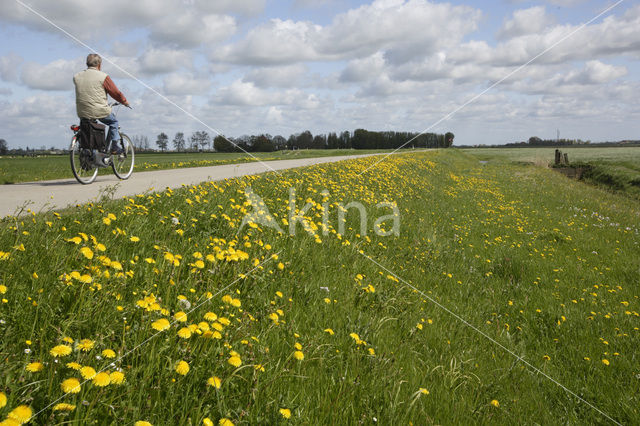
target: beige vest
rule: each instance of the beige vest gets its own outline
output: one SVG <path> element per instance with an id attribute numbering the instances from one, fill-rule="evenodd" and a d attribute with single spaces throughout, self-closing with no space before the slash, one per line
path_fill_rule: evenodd
<path id="1" fill-rule="evenodd" d="M 111 113 L 111 109 L 108 105 L 107 100 L 107 93 L 103 86 L 107 74 L 94 68 L 89 68 L 76 74 L 73 78 L 75 86 L 77 114 L 79 118 L 98 119 L 106 117 Z"/>

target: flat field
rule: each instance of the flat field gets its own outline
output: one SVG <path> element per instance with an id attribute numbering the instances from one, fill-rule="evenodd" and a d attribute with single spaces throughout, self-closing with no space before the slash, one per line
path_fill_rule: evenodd
<path id="1" fill-rule="evenodd" d="M 224 153 L 205 152 L 197 153 L 145 153 L 136 155 L 134 172 L 192 167 L 200 167 L 249 162 L 259 160 L 263 161 L 345 155 L 365 154 L 387 151 L 381 150 L 299 150 L 293 151 L 288 150 L 268 153 Z M 70 167 L 69 155 L 46 155 L 34 157 L 22 157 L 0 156 L 0 184 L 6 184 L 67 178 L 73 177 Z M 104 168 L 99 171 L 100 174 L 112 174 L 111 168 Z"/>
<path id="2" fill-rule="evenodd" d="M 599 161 L 615 163 L 628 163 L 635 168 L 640 168 L 640 147 L 574 147 L 568 146 L 559 148 L 563 153 L 567 153 L 570 161 L 577 161 L 581 162 L 594 161 Z M 464 152 L 470 153 L 483 160 L 490 159 L 499 159 L 549 165 L 553 164 L 555 148 L 551 147 L 544 147 L 540 148 L 482 148 L 464 149 Z"/>
<path id="3" fill-rule="evenodd" d="M 580 167 L 586 170 L 582 177 L 585 182 L 610 190 L 627 195 L 640 200 L 640 147 L 597 147 L 593 148 L 577 147 L 562 147 L 561 151 L 568 154 L 571 167 Z M 490 148 L 464 150 L 484 161 L 498 161 L 534 164 L 538 166 L 547 167 L 553 164 L 555 148 Z"/>
<path id="4" fill-rule="evenodd" d="M 640 422 L 640 287 L 640 205 L 636 200 L 565 178 L 549 169 L 495 160 L 484 164 L 467 151 L 441 150 L 393 156 L 370 168 L 379 159 L 367 158 L 199 185 L 82 206 L 58 213 L 0 222 L 0 360 L 0 416 L 31 414 L 33 424 L 103 423 L 216 424 L 354 424 L 591 424 Z M 350 208 L 342 223 L 339 213 L 351 202 L 359 202 L 363 209 Z M 379 235 L 393 230 L 397 220 L 399 234 Z M 360 214 L 367 213 L 362 229 Z"/>

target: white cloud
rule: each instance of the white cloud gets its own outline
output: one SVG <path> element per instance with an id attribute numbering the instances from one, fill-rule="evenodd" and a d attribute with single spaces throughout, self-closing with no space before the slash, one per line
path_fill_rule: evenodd
<path id="1" fill-rule="evenodd" d="M 118 57 L 133 57 L 137 56 L 141 46 L 139 42 L 129 42 L 115 40 L 111 47 L 112 55 Z"/>
<path id="2" fill-rule="evenodd" d="M 567 83 L 572 83 L 586 85 L 596 85 L 610 82 L 627 74 L 627 69 L 623 66 L 615 66 L 603 63 L 597 60 L 587 61 L 582 71 L 569 73 L 564 80 Z"/>
<path id="3" fill-rule="evenodd" d="M 530 8 L 515 11 L 510 19 L 505 21 L 502 26 L 497 35 L 498 39 L 507 39 L 518 36 L 529 34 L 539 33 L 554 23 L 555 19 L 546 14 L 545 6 L 536 6 Z"/>
<path id="4" fill-rule="evenodd" d="M 299 89 L 277 90 L 266 90 L 257 86 L 251 82 L 245 82 L 241 80 L 237 80 L 228 86 L 219 89 L 214 97 L 214 103 L 221 105 L 260 106 L 293 105 L 299 108 L 312 109 L 319 107 L 321 104 L 316 95 L 307 93 Z"/>
<path id="5" fill-rule="evenodd" d="M 356 59 L 350 61 L 342 72 L 339 78 L 341 82 L 360 82 L 369 80 L 383 71 L 385 67 L 385 60 L 382 52 L 378 52 L 366 58 Z"/>
<path id="6" fill-rule="evenodd" d="M 271 21 L 249 31 L 246 37 L 238 43 L 223 47 L 213 53 L 211 59 L 235 63 L 262 65 L 295 63 L 318 59 L 319 55 L 314 49 L 313 44 L 321 27 L 310 22 L 296 22 L 289 20 L 272 19 Z"/>
<path id="7" fill-rule="evenodd" d="M 310 22 L 274 19 L 252 30 L 239 42 L 214 50 L 211 60 L 245 64 L 281 64 L 365 57 L 383 49 L 390 61 L 405 62 L 417 56 L 424 56 L 448 46 L 453 46 L 467 34 L 476 29 L 481 12 L 469 7 L 430 3 L 424 0 L 377 0 L 372 3 L 337 15 L 329 26 L 324 27 Z"/>
<path id="8" fill-rule="evenodd" d="M 57 91 L 68 91 L 73 90 L 73 75 L 86 67 L 80 59 L 70 60 L 59 59 L 48 64 L 43 65 L 33 62 L 28 62 L 22 67 L 21 78 L 22 82 L 28 87 L 34 89 Z"/>
<path id="9" fill-rule="evenodd" d="M 307 67 L 303 64 L 295 64 L 291 65 L 255 68 L 246 75 L 243 79 L 244 82 L 253 82 L 256 86 L 264 88 L 273 87 L 290 87 L 298 85 L 299 81 L 307 71 Z"/>
<path id="10" fill-rule="evenodd" d="M 236 28 L 234 17 L 224 15 L 233 13 L 252 14 L 261 12 L 265 4 L 264 0 L 235 0 L 213 1 L 201 0 L 189 1 L 161 0 L 127 0 L 95 1 L 61 0 L 53 2 L 48 0 L 33 0 L 28 3 L 35 11 L 76 36 L 84 40 L 89 38 L 97 40 L 103 39 L 107 30 L 111 37 L 124 34 L 132 28 L 149 28 L 152 39 L 159 43 L 166 43 L 170 45 L 189 46 L 221 40 Z M 60 31 L 26 8 L 15 1 L 2 1 L 0 5 L 0 19 L 12 23 L 20 23 L 34 29 L 60 35 Z"/>
<path id="11" fill-rule="evenodd" d="M 163 81 L 164 91 L 167 95 L 206 95 L 211 86 L 211 81 L 207 78 L 197 77 L 190 73 L 173 73 L 166 76 Z"/>
<path id="12" fill-rule="evenodd" d="M 151 29 L 151 37 L 153 41 L 168 45 L 172 45 L 185 48 L 197 46 L 203 43 L 209 44 L 218 42 L 227 39 L 235 33 L 236 29 L 236 23 L 234 18 L 230 16 L 213 14 L 207 15 L 199 15 L 197 11 L 191 10 L 176 17 L 168 14 L 153 22 Z"/>
<path id="13" fill-rule="evenodd" d="M 17 81 L 19 73 L 19 68 L 23 61 L 23 58 L 18 55 L 14 53 L 10 53 L 10 54 L 0 57 L 0 79 L 9 82 L 13 82 Z"/>
<path id="14" fill-rule="evenodd" d="M 183 68 L 192 68 L 192 60 L 190 51 L 170 49 L 149 49 L 140 58 L 140 71 L 149 74 L 162 74 L 171 72 Z"/>

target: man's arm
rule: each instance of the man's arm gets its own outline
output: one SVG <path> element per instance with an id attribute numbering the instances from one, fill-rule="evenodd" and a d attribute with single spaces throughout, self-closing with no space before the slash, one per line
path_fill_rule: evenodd
<path id="1" fill-rule="evenodd" d="M 103 82 L 103 86 L 106 91 L 113 99 L 122 104 L 128 106 L 128 102 L 123 94 L 122 94 L 108 75 Z"/>

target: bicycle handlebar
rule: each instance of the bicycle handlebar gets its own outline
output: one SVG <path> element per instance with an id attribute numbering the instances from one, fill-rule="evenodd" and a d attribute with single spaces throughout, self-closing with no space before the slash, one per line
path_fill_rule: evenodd
<path id="1" fill-rule="evenodd" d="M 129 108 L 130 109 L 134 109 L 129 105 L 125 105 L 118 102 L 113 102 L 115 103 L 109 104 L 109 106 L 114 107 L 119 105 L 123 105 Z"/>

